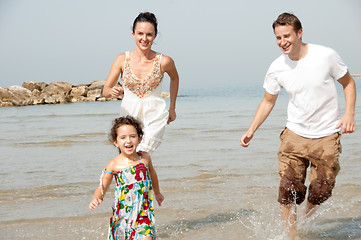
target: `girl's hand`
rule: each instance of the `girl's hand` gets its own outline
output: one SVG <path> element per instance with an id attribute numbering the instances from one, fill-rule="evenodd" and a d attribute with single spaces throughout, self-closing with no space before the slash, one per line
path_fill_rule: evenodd
<path id="1" fill-rule="evenodd" d="M 112 87 L 112 88 L 110 92 L 111 97 L 119 97 L 124 91 L 124 89 L 120 86 L 116 86 Z"/>
<path id="2" fill-rule="evenodd" d="M 164 197 L 161 193 L 157 193 L 159 194 L 155 194 L 156 201 L 157 201 L 159 206 L 161 206 L 162 201 L 163 203 Z"/>
<path id="3" fill-rule="evenodd" d="M 102 203 L 103 200 L 102 199 L 94 198 L 93 198 L 91 202 L 89 204 L 89 208 L 90 210 L 94 210 L 98 205 Z"/>

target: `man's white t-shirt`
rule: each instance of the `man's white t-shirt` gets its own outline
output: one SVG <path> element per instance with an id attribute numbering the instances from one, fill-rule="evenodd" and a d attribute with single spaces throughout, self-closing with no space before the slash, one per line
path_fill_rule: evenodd
<path id="1" fill-rule="evenodd" d="M 274 60 L 267 72 L 263 86 L 267 92 L 273 95 L 278 94 L 283 87 L 289 94 L 288 117 L 286 127 L 300 136 L 308 138 L 318 138 L 330 135 L 341 130 L 336 127 L 340 119 L 339 112 L 338 99 L 335 81 L 344 76 L 348 71 L 347 67 L 339 56 L 333 49 L 313 44 L 308 44 L 308 51 L 305 57 L 297 61 L 291 60 L 288 56 L 284 54 Z"/>

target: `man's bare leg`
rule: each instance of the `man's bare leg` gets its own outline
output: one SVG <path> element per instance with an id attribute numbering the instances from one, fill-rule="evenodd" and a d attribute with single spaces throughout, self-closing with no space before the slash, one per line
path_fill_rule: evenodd
<path id="1" fill-rule="evenodd" d="M 286 205 L 281 204 L 282 217 L 286 225 L 286 227 L 289 233 L 290 238 L 295 240 L 299 239 L 297 228 L 296 219 L 297 221 L 296 205 L 295 203 L 291 203 Z"/>
<path id="2" fill-rule="evenodd" d="M 319 205 L 314 205 L 308 201 L 307 200 L 306 207 L 306 208 L 302 218 L 303 218 L 303 220 L 313 215 L 317 208 L 315 207 Z"/>

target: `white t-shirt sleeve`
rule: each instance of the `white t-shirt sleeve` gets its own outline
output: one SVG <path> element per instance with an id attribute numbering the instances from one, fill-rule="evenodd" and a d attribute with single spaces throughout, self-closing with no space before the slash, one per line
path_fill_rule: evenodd
<path id="1" fill-rule="evenodd" d="M 273 64 L 271 64 L 266 74 L 263 86 L 265 90 L 269 93 L 273 95 L 277 95 L 281 91 L 282 87 L 279 83 L 277 77 L 277 75 L 273 67 Z"/>
<path id="2" fill-rule="evenodd" d="M 332 49 L 332 53 L 330 54 L 329 59 L 330 72 L 331 76 L 336 80 L 340 79 L 341 78 L 346 74 L 348 70 L 347 67 L 343 61 L 338 53 Z"/>

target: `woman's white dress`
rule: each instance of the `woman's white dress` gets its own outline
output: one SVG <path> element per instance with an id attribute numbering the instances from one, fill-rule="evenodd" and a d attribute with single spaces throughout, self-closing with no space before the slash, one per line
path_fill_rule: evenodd
<path id="1" fill-rule="evenodd" d="M 161 144 L 163 137 L 169 114 L 164 99 L 161 97 L 162 83 L 163 76 L 160 67 L 161 59 L 162 55 L 157 53 L 156 57 L 154 58 L 154 62 L 152 70 L 146 78 L 140 79 L 134 75 L 131 69 L 129 52 L 126 52 L 126 57 L 122 79 L 122 83 L 124 90 L 124 96 L 121 105 L 121 116 L 131 115 L 142 121 L 144 128 L 143 127 L 144 135 L 142 141 L 138 147 L 138 150 L 144 151 L 151 153 Z"/>

